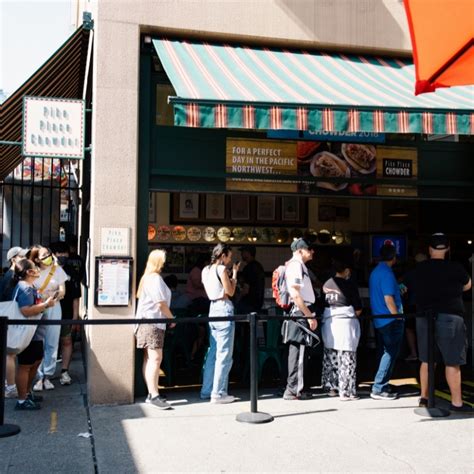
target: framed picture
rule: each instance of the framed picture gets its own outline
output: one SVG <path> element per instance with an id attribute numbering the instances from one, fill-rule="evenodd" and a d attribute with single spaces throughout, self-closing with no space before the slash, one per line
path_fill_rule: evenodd
<path id="1" fill-rule="evenodd" d="M 199 219 L 199 194 L 195 193 L 179 193 L 179 208 L 178 217 L 184 219 Z"/>
<path id="2" fill-rule="evenodd" d="M 231 220 L 236 221 L 248 221 L 250 218 L 250 204 L 248 195 L 231 195 Z"/>
<path id="3" fill-rule="evenodd" d="M 156 217 L 156 197 L 155 193 L 150 192 L 149 195 L 149 201 L 148 218 L 148 222 L 151 223 L 155 223 L 157 222 Z"/>
<path id="4" fill-rule="evenodd" d="M 257 196 L 257 220 L 270 221 L 275 221 L 275 206 L 276 200 L 275 196 Z"/>
<path id="5" fill-rule="evenodd" d="M 225 195 L 221 194 L 206 194 L 206 207 L 205 216 L 206 220 L 215 220 L 213 219 L 224 220 L 225 218 Z"/>
<path id="6" fill-rule="evenodd" d="M 295 196 L 283 196 L 282 199 L 282 208 L 281 213 L 282 221 L 291 222 L 295 222 L 300 220 L 300 201 L 299 197 Z"/>

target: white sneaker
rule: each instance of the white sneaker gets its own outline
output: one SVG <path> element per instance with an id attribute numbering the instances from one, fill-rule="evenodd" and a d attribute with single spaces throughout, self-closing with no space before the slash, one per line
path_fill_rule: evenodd
<path id="1" fill-rule="evenodd" d="M 43 391 L 43 379 L 39 379 L 34 385 L 33 387 L 33 391 Z"/>
<path id="2" fill-rule="evenodd" d="M 62 372 L 60 378 L 60 384 L 63 385 L 70 385 L 72 382 L 72 380 L 68 372 L 66 371 L 64 372 Z"/>
<path id="3" fill-rule="evenodd" d="M 211 397 L 211 403 L 218 404 L 226 404 L 234 402 L 236 399 L 234 396 L 230 395 L 224 395 L 216 397 Z"/>
<path id="4" fill-rule="evenodd" d="M 49 379 L 45 378 L 43 382 L 44 389 L 47 390 L 53 390 L 55 387 L 51 381 Z"/>
<path id="5" fill-rule="evenodd" d="M 16 385 L 11 385 L 13 386 L 5 386 L 5 390 L 4 394 L 5 398 L 13 399 L 18 397 L 18 394 Z"/>

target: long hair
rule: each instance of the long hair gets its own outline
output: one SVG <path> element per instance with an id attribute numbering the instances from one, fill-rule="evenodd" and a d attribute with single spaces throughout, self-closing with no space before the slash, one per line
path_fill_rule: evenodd
<path id="1" fill-rule="evenodd" d="M 210 265 L 215 264 L 222 256 L 223 255 L 227 256 L 230 251 L 231 253 L 231 248 L 228 244 L 220 243 L 216 245 L 212 251 L 211 257 L 211 261 Z"/>
<path id="2" fill-rule="evenodd" d="M 25 280 L 27 275 L 27 271 L 31 269 L 34 269 L 36 266 L 34 262 L 30 260 L 25 258 L 20 260 L 15 263 L 14 272 L 14 281 L 17 283 L 22 280 Z"/>
<path id="3" fill-rule="evenodd" d="M 139 286 L 137 292 L 137 299 L 141 296 L 142 289 L 146 276 L 155 273 L 160 274 L 163 267 L 166 261 L 166 251 L 161 249 L 157 249 L 152 251 L 149 255 L 146 266 L 145 270 L 140 280 Z"/>

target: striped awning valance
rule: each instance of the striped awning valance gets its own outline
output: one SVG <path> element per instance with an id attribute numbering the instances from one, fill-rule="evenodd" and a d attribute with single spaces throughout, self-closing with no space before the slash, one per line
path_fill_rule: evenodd
<path id="1" fill-rule="evenodd" d="M 178 96 L 170 98 L 174 107 L 175 125 L 193 127 L 306 130 L 323 131 L 449 134 L 474 134 L 474 87 L 469 86 L 438 90 L 434 93 L 421 96 L 414 96 L 414 71 L 412 62 L 406 59 L 263 48 L 165 39 L 153 39 L 154 47 Z"/>

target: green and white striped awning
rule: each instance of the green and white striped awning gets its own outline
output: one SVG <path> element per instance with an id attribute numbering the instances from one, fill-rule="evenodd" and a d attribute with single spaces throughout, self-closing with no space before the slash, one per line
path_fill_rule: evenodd
<path id="1" fill-rule="evenodd" d="M 169 39 L 153 39 L 158 55 L 178 97 L 169 98 L 174 107 L 174 120 L 176 126 L 197 127 L 358 132 L 450 134 L 474 134 L 474 87 L 468 86 L 440 90 L 419 96 L 414 95 L 415 76 L 413 64 L 410 60 L 368 56 L 262 48 Z"/>

